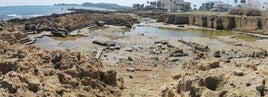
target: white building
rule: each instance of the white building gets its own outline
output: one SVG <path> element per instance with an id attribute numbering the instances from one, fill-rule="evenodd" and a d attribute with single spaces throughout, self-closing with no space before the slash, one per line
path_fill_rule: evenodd
<path id="1" fill-rule="evenodd" d="M 244 8 L 250 8 L 263 9 L 263 5 L 261 4 L 259 0 L 249 0 L 245 3 L 241 4 L 241 7 Z"/>
<path id="2" fill-rule="evenodd" d="M 188 7 L 191 7 L 191 3 L 187 2 L 184 2 L 184 0 L 158 0 L 159 4 L 160 4 L 160 8 L 165 9 L 169 12 L 174 11 L 172 12 L 183 11 L 191 9 Z"/>
<path id="3" fill-rule="evenodd" d="M 207 11 L 226 11 L 232 7 L 230 4 L 227 4 L 220 1 L 210 1 L 208 2 L 202 3 L 202 7 L 201 5 L 200 10 Z"/>
<path id="4" fill-rule="evenodd" d="M 261 7 L 262 10 L 264 10 L 268 11 L 268 3 L 266 3 L 268 2 L 264 3 Z"/>
<path id="5" fill-rule="evenodd" d="M 260 1 L 258 0 L 248 0 L 248 6 L 251 8 L 259 8 L 261 5 Z"/>

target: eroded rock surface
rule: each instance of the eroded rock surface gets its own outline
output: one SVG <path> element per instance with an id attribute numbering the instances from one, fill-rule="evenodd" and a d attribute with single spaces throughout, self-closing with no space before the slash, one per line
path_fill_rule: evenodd
<path id="1" fill-rule="evenodd" d="M 120 96 L 120 90 L 121 82 L 117 80 L 117 72 L 113 70 L 104 71 L 103 68 L 102 63 L 90 56 L 84 56 L 80 53 L 71 52 L 67 50 L 63 51 L 45 51 L 35 47 L 31 46 L 19 45 L 15 44 L 10 46 L 7 42 L 0 41 L 0 54 L 1 52 L 0 61 L 0 95 L 3 97 L 8 96 L 12 97 L 23 96 L 43 96 L 47 97 L 52 96 L 62 96 L 99 97 L 107 96 L 111 97 L 115 96 L 116 97 Z"/>

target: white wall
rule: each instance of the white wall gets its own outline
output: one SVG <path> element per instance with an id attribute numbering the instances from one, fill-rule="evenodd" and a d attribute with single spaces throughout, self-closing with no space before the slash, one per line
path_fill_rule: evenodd
<path id="1" fill-rule="evenodd" d="M 167 9 L 169 11 L 174 10 L 176 10 L 181 7 L 176 5 L 183 4 L 184 2 L 184 0 L 158 0 L 159 3 L 160 1 L 163 6 L 163 4 L 165 5 L 160 8 Z M 174 1 L 176 1 L 176 4 L 174 4 Z"/>

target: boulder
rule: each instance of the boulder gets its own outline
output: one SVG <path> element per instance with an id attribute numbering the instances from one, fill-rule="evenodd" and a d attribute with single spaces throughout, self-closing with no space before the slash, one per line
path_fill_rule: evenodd
<path id="1" fill-rule="evenodd" d="M 96 22 L 95 22 L 97 26 L 104 26 L 105 24 L 105 22 L 103 21 L 98 21 Z"/>
<path id="2" fill-rule="evenodd" d="M 117 72 L 114 70 L 110 70 L 108 71 L 103 73 L 101 77 L 102 79 L 103 77 L 103 82 L 104 82 L 109 85 L 114 86 L 118 85 L 117 84 L 117 79 L 116 75 L 117 77 Z"/>
<path id="3" fill-rule="evenodd" d="M 233 70 L 233 74 L 237 76 L 244 76 L 244 73 L 243 72 L 239 70 L 235 70 L 234 72 Z"/>
<path id="4" fill-rule="evenodd" d="M 204 71 L 209 70 L 211 69 L 220 67 L 220 62 L 217 60 L 210 60 L 212 61 L 200 62 L 202 63 L 198 64 L 197 69 Z"/>

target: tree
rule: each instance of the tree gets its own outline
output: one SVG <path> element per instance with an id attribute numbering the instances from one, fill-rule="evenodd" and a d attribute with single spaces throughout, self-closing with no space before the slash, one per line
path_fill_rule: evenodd
<path id="1" fill-rule="evenodd" d="M 246 0 L 241 0 L 240 3 L 246 3 Z"/>
<path id="2" fill-rule="evenodd" d="M 197 5 L 192 5 L 194 6 L 194 10 L 198 9 L 197 8 L 196 9 Z"/>
<path id="3" fill-rule="evenodd" d="M 143 9 L 144 8 L 144 4 L 143 3 L 140 7 Z"/>
<path id="4" fill-rule="evenodd" d="M 234 0 L 234 1 L 235 6 L 238 2 L 238 0 Z"/>
<path id="5" fill-rule="evenodd" d="M 189 5 L 185 5 L 185 11 L 189 11 L 191 8 Z"/>
<path id="6" fill-rule="evenodd" d="M 157 8 L 161 8 L 161 4 L 162 6 L 161 2 L 158 1 L 157 4 Z"/>

